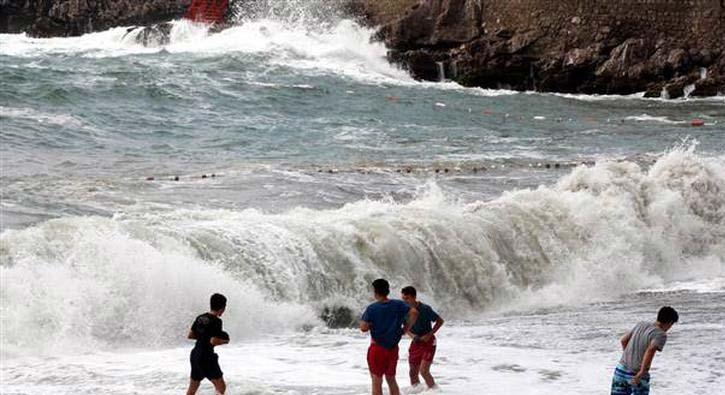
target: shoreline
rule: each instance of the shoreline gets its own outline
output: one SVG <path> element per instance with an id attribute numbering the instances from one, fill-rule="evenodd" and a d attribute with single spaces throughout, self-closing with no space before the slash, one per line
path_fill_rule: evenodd
<path id="1" fill-rule="evenodd" d="M 674 4 L 665 0 L 633 4 L 624 0 L 581 2 L 575 0 L 553 1 L 524 0 L 520 2 L 464 0 L 339 0 L 329 7 L 339 10 L 336 15 L 346 15 L 378 31 L 372 39 L 384 42 L 388 50 L 388 60 L 406 70 L 414 79 L 426 81 L 454 81 L 465 87 L 590 95 L 628 95 L 644 92 L 647 97 L 674 99 L 685 97 L 709 97 L 725 95 L 725 8 L 720 0 L 698 0 L 691 4 Z M 0 21 L 0 33 L 24 33 L 34 37 L 75 36 L 127 25 L 153 26 L 149 35 L 163 34 L 154 25 L 183 17 L 192 0 L 158 0 L 146 5 L 123 1 L 108 5 L 93 5 L 77 0 L 56 1 L 32 0 L 24 6 L 5 4 Z M 231 21 L 248 7 L 243 0 L 237 0 L 230 7 L 225 20 Z M 311 4 L 298 12 L 321 18 L 320 5 Z M 253 13 L 258 12 L 257 7 L 248 9 Z M 147 44 L 147 37 L 140 43 Z"/>

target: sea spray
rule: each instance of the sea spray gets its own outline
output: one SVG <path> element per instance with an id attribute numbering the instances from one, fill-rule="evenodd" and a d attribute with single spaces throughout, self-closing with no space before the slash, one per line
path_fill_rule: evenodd
<path id="1" fill-rule="evenodd" d="M 577 303 L 612 298 L 645 287 L 660 286 L 669 282 L 722 276 L 725 259 L 725 174 L 721 161 L 701 158 L 690 149 L 677 149 L 661 157 L 649 170 L 630 162 L 602 162 L 592 167 L 580 166 L 553 186 L 509 192 L 492 201 L 464 204 L 447 196 L 433 184 L 419 198 L 404 204 L 388 200 L 355 202 L 335 210 L 295 209 L 278 215 L 254 210 L 178 210 L 166 213 L 124 213 L 111 218 L 69 216 L 24 229 L 4 231 L 0 240 L 2 267 L 3 345 L 10 349 L 37 344 L 50 349 L 88 340 L 101 344 L 177 344 L 191 312 L 204 309 L 208 292 L 225 291 L 232 301 L 226 325 L 245 335 L 312 324 L 326 306 L 347 306 L 357 312 L 369 296 L 369 282 L 378 277 L 388 277 L 395 288 L 412 283 L 452 317 L 465 318 L 469 313 L 517 303 Z"/>
<path id="2" fill-rule="evenodd" d="M 0 50 L 0 54 L 22 57 L 55 54 L 65 54 L 93 58 L 110 58 L 167 53 L 184 53 L 201 59 L 240 56 L 262 56 L 259 61 L 272 66 L 306 70 L 318 70 L 345 75 L 369 83 L 411 83 L 412 79 L 403 71 L 388 62 L 386 56 L 387 51 L 382 43 L 370 42 L 373 30 L 361 26 L 351 20 L 341 19 L 322 28 L 314 25 L 290 24 L 283 20 L 262 18 L 248 21 L 216 33 L 210 33 L 205 26 L 185 21 L 173 21 L 168 45 L 146 46 L 135 42 L 140 30 L 128 32 L 126 28 L 115 28 L 107 31 L 69 38 L 38 39 L 20 35 L 7 35 Z"/>
<path id="3" fill-rule="evenodd" d="M 234 279 L 212 263 L 202 262 L 184 243 L 148 233 L 145 237 L 132 237 L 133 228 L 112 219 L 91 217 L 56 220 L 16 233 L 12 231 L 3 233 L 0 249 L 2 266 L 2 351 L 12 354 L 24 349 L 33 349 L 40 352 L 81 351 L 106 345 L 139 347 L 181 343 L 194 314 L 208 310 L 208 296 L 214 292 L 221 292 L 229 296 L 228 317 L 224 325 L 239 337 L 250 337 L 260 333 L 269 333 L 317 323 L 315 314 L 306 307 L 289 303 L 274 303 L 253 284 L 240 279 Z"/>

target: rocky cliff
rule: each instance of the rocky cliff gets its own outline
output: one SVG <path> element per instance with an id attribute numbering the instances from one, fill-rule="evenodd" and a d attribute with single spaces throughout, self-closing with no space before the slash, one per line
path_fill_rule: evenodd
<path id="1" fill-rule="evenodd" d="M 436 80 L 442 75 L 467 86 L 565 92 L 624 94 L 646 91 L 649 96 L 679 97 L 685 95 L 714 95 L 725 92 L 725 0 L 376 0 L 356 0 L 370 22 L 381 27 L 380 35 L 391 49 L 391 58 L 407 67 L 419 79 Z"/>
<path id="2" fill-rule="evenodd" d="M 31 35 L 41 37 L 78 35 L 94 31 L 104 30 L 116 26 L 143 25 L 156 23 L 178 18 L 183 16 L 192 0 L 0 0 L 0 33 L 14 33 L 25 32 Z"/>
<path id="3" fill-rule="evenodd" d="M 707 96 L 725 93 L 725 0 L 328 0 L 344 4 L 381 30 L 379 36 L 390 48 L 390 59 L 405 66 L 418 79 L 437 80 L 442 76 L 468 86 L 564 92 L 623 94 L 646 91 L 649 96 L 679 97 L 685 95 Z M 192 0 L 0 0 L 0 33 L 26 32 L 35 36 L 57 36 L 76 35 L 117 26 L 147 25 L 182 17 Z M 236 8 L 258 6 L 263 0 L 236 0 Z"/>

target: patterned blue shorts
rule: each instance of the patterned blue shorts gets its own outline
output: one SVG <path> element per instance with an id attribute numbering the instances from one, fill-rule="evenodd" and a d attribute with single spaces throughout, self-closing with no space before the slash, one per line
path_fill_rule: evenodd
<path id="1" fill-rule="evenodd" d="M 611 395 L 648 395 L 650 386 L 649 382 L 650 378 L 649 375 L 642 378 L 639 385 L 637 386 L 632 385 L 631 381 L 635 374 L 636 373 L 630 371 L 620 363 L 615 369 L 611 389 Z"/>

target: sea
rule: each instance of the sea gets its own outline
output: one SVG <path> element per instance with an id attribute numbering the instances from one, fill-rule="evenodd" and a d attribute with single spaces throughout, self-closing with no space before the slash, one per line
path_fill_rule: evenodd
<path id="1" fill-rule="evenodd" d="M 420 82 L 386 59 L 387 48 L 375 39 L 375 31 L 343 16 L 292 1 L 246 17 L 219 33 L 182 20 L 174 21 L 169 44 L 142 46 L 125 26 L 78 37 L 40 39 L 21 34 L 0 34 L 0 393 L 9 395 L 82 394 L 182 394 L 188 385 L 190 341 L 184 339 L 194 317 L 207 310 L 210 293 L 223 292 L 230 302 L 222 320 L 232 342 L 217 349 L 230 394 L 367 394 L 370 380 L 365 360 L 369 337 L 350 325 L 372 299 L 370 282 L 381 277 L 390 280 L 395 298 L 409 284 L 445 318 L 432 371 L 440 387 L 432 392 L 407 383 L 407 338 L 401 342 L 398 378 L 404 394 L 606 394 L 621 351 L 618 338 L 639 321 L 654 321 L 659 307 L 670 304 L 680 312 L 680 321 L 670 330 L 667 344 L 652 365 L 653 394 L 713 394 L 725 388 L 725 98 L 646 99 L 641 94 L 626 96 L 557 94 L 466 88 L 448 80 Z M 214 394 L 211 384 L 203 384 L 200 394 Z"/>

